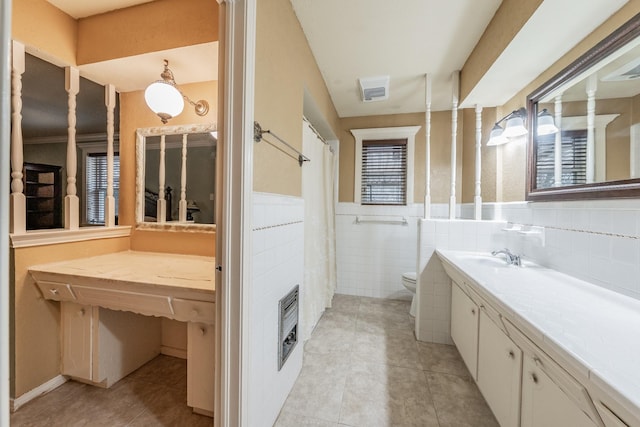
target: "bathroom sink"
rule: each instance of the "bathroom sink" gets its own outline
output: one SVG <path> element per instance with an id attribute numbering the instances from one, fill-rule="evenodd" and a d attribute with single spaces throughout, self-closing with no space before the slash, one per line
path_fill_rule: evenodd
<path id="1" fill-rule="evenodd" d="M 500 270 L 507 269 L 530 268 L 538 265 L 528 260 L 521 260 L 521 266 L 512 265 L 507 263 L 503 255 L 494 256 L 489 253 L 477 252 L 457 252 L 455 256 L 459 261 L 465 262 L 476 265 L 486 267 L 499 269 Z"/>

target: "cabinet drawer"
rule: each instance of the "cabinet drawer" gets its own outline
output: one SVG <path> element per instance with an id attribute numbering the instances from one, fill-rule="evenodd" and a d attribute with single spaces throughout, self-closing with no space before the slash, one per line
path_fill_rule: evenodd
<path id="1" fill-rule="evenodd" d="M 41 291 L 45 299 L 60 301 L 72 301 L 76 299 L 76 297 L 70 285 L 65 283 L 54 282 L 44 281 L 38 281 L 37 284 Z"/>
<path id="2" fill-rule="evenodd" d="M 123 310 L 146 315 L 172 317 L 172 309 L 170 303 L 170 297 L 161 295 L 147 294 L 100 288 L 96 288 L 84 286 L 74 286 L 74 290 L 78 300 L 83 304 L 93 305 L 115 310 Z"/>
<path id="3" fill-rule="evenodd" d="M 588 393 L 585 387 L 563 368 L 528 338 L 517 328 L 512 323 L 505 319 L 504 324 L 508 331 L 510 338 L 522 349 L 524 353 L 529 355 L 535 367 L 539 369 L 546 374 L 551 381 L 565 394 L 588 416 L 597 423 L 600 418 Z"/>
<path id="4" fill-rule="evenodd" d="M 200 301 L 176 298 L 172 300 L 172 305 L 174 312 L 174 317 L 176 320 L 183 321 L 200 322 L 210 324 L 215 324 L 215 303 Z"/>

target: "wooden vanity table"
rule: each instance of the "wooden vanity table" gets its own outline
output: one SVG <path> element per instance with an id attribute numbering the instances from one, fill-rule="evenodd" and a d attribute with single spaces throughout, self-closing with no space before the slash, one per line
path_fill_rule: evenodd
<path id="1" fill-rule="evenodd" d="M 210 257 L 129 251 L 34 266 L 29 270 L 45 298 L 61 302 L 62 374 L 80 381 L 104 387 L 110 386 L 160 353 L 160 326 L 157 317 L 164 317 L 188 323 L 187 332 L 187 404 L 199 413 L 213 416 L 214 401 L 215 321 L 215 258 Z"/>

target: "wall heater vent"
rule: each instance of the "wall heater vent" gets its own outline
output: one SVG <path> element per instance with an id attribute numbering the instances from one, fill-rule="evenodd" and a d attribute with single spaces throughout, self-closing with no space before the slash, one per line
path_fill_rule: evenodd
<path id="1" fill-rule="evenodd" d="M 389 93 L 389 76 L 379 76 L 377 77 L 359 78 L 362 101 L 367 102 L 379 101 L 388 99 Z"/>
<path id="2" fill-rule="evenodd" d="M 295 347 L 298 341 L 298 316 L 299 294 L 299 285 L 296 285 L 288 294 L 279 301 L 279 324 L 278 347 L 278 370 L 280 370 Z"/>

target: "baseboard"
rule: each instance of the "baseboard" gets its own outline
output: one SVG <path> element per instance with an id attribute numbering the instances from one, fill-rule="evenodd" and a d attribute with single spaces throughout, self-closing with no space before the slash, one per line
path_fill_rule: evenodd
<path id="1" fill-rule="evenodd" d="M 10 408 L 11 412 L 15 412 L 17 410 L 22 406 L 34 399 L 55 389 L 65 383 L 68 379 L 64 375 L 59 375 L 16 398 L 10 398 Z"/>
<path id="2" fill-rule="evenodd" d="M 187 353 L 186 349 L 180 349 L 172 347 L 166 346 L 161 346 L 160 351 L 161 354 L 169 356 L 183 359 L 187 359 Z"/>

